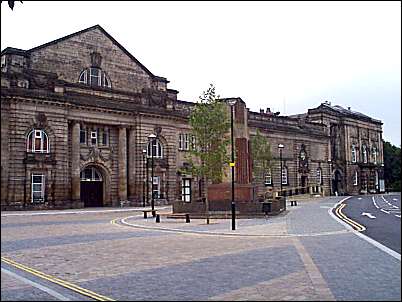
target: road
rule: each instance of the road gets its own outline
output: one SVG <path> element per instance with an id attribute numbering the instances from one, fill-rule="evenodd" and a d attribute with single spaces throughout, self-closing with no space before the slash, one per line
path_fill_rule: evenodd
<path id="1" fill-rule="evenodd" d="M 346 207 L 343 208 L 342 212 L 348 217 L 366 227 L 366 230 L 361 233 L 379 242 L 389 248 L 401 254 L 401 194 L 385 194 L 383 195 L 371 195 L 355 196 L 345 201 Z"/>
<path id="2" fill-rule="evenodd" d="M 170 220 L 163 218 L 157 224 L 154 218 L 144 219 L 141 209 L 115 209 L 77 210 L 1 213 L 1 300 L 97 300 L 102 301 L 113 300 L 180 301 L 231 300 L 287 301 L 292 300 L 325 301 L 337 300 L 342 301 L 401 301 L 401 258 L 388 253 L 364 239 L 333 217 L 331 209 L 345 197 L 327 197 L 299 201 L 297 207 L 288 205 L 287 212 L 274 217 L 255 219 L 236 219 L 237 229 L 232 232 L 230 219 L 211 219 L 211 223 L 207 225 L 204 220 L 191 219 L 191 223 L 185 223 L 184 219 Z"/>

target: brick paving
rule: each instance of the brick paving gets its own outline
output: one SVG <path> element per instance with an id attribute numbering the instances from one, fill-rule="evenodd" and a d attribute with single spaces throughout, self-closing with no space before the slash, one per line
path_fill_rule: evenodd
<path id="1" fill-rule="evenodd" d="M 237 219 L 237 230 L 231 231 L 230 219 L 212 219 L 210 225 L 205 225 L 205 219 L 192 219 L 189 225 L 183 220 L 161 218 L 161 223 L 156 224 L 154 218 L 143 219 L 141 209 L 124 212 L 115 212 L 55 215 L 19 216 L 2 216 L 1 241 L 1 252 L 2 256 L 117 300 L 326 300 L 393 300 L 401 300 L 400 262 L 352 233 L 328 215 L 328 208 L 342 198 L 327 198 L 301 202 L 297 207 L 288 207 L 288 212 L 275 217 L 252 219 Z M 25 286 L 21 294 L 17 294 L 8 277 L 1 284 L 2 300 L 38 300 L 42 294 L 31 288 Z M 124 221 L 135 226 L 110 224 L 113 219 L 118 220 L 132 216 Z M 153 228 L 183 230 L 187 232 L 155 230 Z"/>

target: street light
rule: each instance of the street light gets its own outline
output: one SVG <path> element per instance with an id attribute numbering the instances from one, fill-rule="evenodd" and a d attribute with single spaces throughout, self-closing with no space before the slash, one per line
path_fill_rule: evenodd
<path id="1" fill-rule="evenodd" d="M 149 144 L 149 149 L 151 153 L 151 205 L 152 215 L 155 216 L 154 203 L 154 193 L 153 189 L 154 173 L 154 151 L 153 147 L 155 142 L 155 150 L 156 148 L 156 143 L 155 141 L 156 135 L 152 133 L 148 136 Z"/>
<path id="2" fill-rule="evenodd" d="M 148 177 L 148 166 L 147 151 L 148 150 L 144 149 L 142 150 L 143 158 L 143 191 L 142 189 L 143 195 L 143 207 L 145 207 L 145 191 L 147 188 L 147 194 L 148 192 L 148 186 L 146 185 Z M 147 197 L 148 199 L 148 194 Z"/>
<path id="3" fill-rule="evenodd" d="M 278 144 L 278 146 L 280 153 L 280 191 L 281 197 L 283 193 L 282 189 L 283 190 L 282 186 L 283 180 L 283 175 L 282 158 L 282 150 L 284 147 L 284 145 L 282 144 Z M 285 211 L 286 209 L 286 201 L 285 199 L 284 206 Z"/>
<path id="4" fill-rule="evenodd" d="M 233 117 L 233 110 L 235 103 L 236 105 L 236 100 L 233 100 L 233 99 L 228 102 L 230 106 L 231 114 L 231 164 L 230 162 L 232 178 L 231 189 L 231 205 L 232 225 L 232 230 L 235 230 L 235 211 L 236 209 L 234 195 L 234 168 L 235 164 L 234 159 L 234 135 L 233 122 L 234 118 Z"/>
<path id="5" fill-rule="evenodd" d="M 329 169 L 329 193 L 331 194 L 329 194 L 331 197 L 332 189 L 332 163 L 331 159 L 328 159 Z"/>

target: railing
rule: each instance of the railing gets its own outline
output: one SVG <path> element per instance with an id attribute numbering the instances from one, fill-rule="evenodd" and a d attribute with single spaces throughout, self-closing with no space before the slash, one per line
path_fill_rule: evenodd
<path id="1" fill-rule="evenodd" d="M 272 191 L 273 197 L 284 196 L 290 196 L 308 194 L 316 194 L 323 195 L 323 190 L 322 186 L 318 185 L 311 185 L 307 186 L 303 186 L 291 187 L 282 188 L 282 190 L 274 190 Z"/>

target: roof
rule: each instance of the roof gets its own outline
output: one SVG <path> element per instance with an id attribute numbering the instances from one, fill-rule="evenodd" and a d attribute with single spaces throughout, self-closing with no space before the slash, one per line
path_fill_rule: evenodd
<path id="1" fill-rule="evenodd" d="M 156 76 L 150 71 L 141 63 L 129 52 L 98 24 L 68 35 L 61 38 L 57 39 L 27 50 L 23 50 L 15 48 L 8 47 L 1 52 L 1 54 L 10 52 L 14 53 L 18 52 L 18 54 L 24 55 L 28 55 L 29 53 L 46 47 L 60 42 L 89 31 L 97 29 L 99 30 L 107 37 L 118 47 L 130 58 L 135 62 L 148 74 L 153 78 L 159 81 L 163 81 L 168 82 L 165 78 Z"/>
<path id="2" fill-rule="evenodd" d="M 362 113 L 348 109 L 346 109 L 339 105 L 333 105 L 333 106 L 327 103 L 322 103 L 320 106 L 312 110 L 316 110 L 322 108 L 327 108 L 334 111 L 347 116 L 351 116 L 365 120 L 369 120 L 377 123 L 381 123 L 382 125 L 382 121 L 372 118 Z M 310 108 L 309 111 L 311 110 Z"/>

